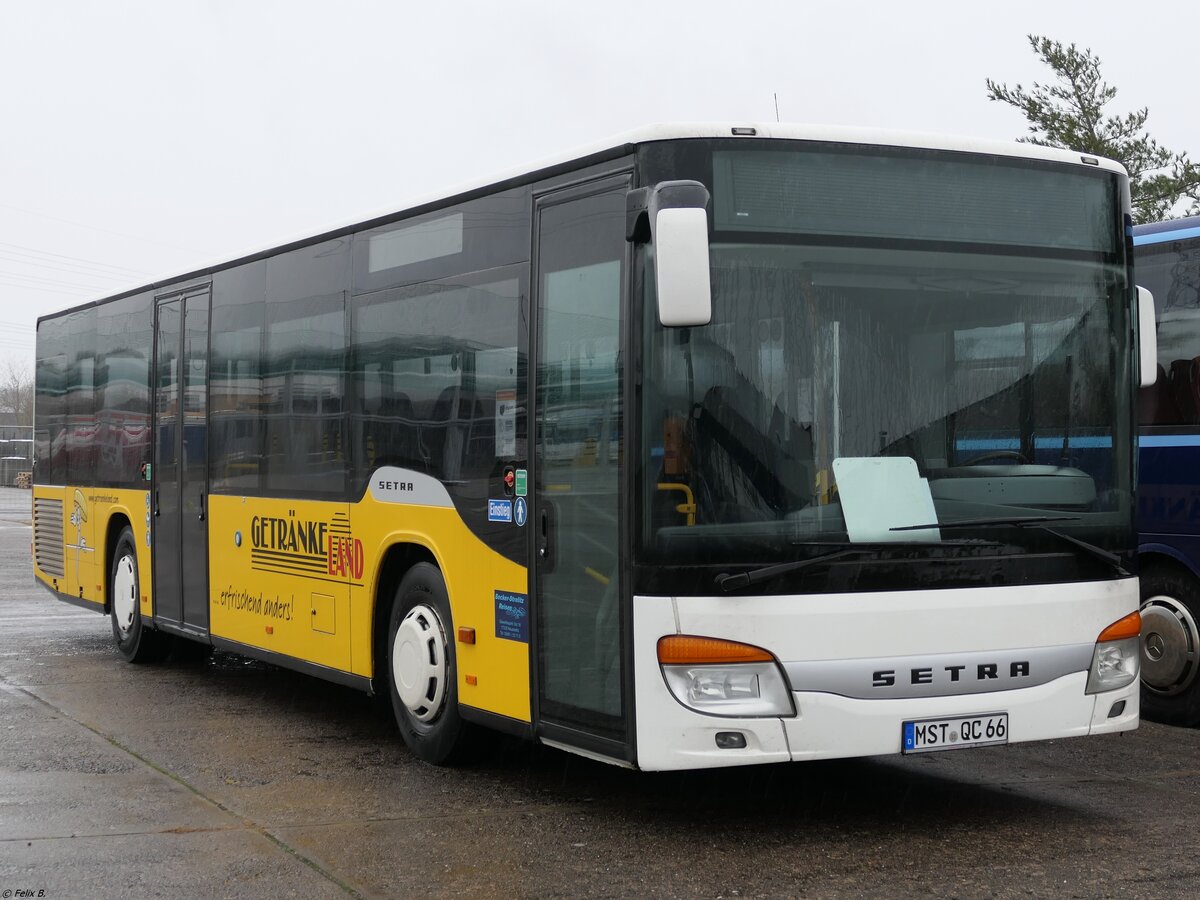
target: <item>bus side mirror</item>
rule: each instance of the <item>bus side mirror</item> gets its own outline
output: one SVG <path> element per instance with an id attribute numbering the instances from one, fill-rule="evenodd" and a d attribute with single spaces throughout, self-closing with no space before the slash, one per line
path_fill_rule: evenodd
<path id="1" fill-rule="evenodd" d="M 627 240 L 641 243 L 652 242 L 655 249 L 655 272 L 658 318 L 665 327 L 705 326 L 711 321 L 712 313 L 707 210 L 710 196 L 704 185 L 695 181 L 669 181 L 629 192 L 627 204 Z"/>
<path id="2" fill-rule="evenodd" d="M 1139 370 L 1141 387 L 1151 387 L 1157 382 L 1157 362 L 1158 352 L 1157 347 L 1156 320 L 1153 296 L 1149 290 L 1139 286 L 1137 292 Z"/>

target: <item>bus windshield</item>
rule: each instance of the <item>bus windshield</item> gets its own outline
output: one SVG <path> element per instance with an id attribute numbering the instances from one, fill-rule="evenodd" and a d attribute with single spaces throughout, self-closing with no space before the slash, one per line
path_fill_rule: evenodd
<path id="1" fill-rule="evenodd" d="M 767 564 L 830 552 L 829 544 L 923 540 L 951 554 L 963 544 L 964 530 L 895 531 L 904 526 L 1032 516 L 1054 517 L 1055 526 L 1103 547 L 1126 548 L 1130 525 L 1129 398 L 1123 388 L 1129 353 L 1129 283 L 1112 181 L 1093 177 L 1090 191 L 1070 185 L 1076 228 L 1063 226 L 1058 172 L 966 160 L 940 180 L 916 157 L 774 151 L 762 160 L 753 150 L 713 154 L 712 323 L 703 327 L 673 330 L 657 324 L 652 277 L 645 277 L 641 448 L 643 511 L 638 547 L 644 561 L 669 565 Z M 1012 530 L 980 525 L 980 537 L 1032 547 Z M 755 193 L 752 175 L 771 167 L 775 194 Z"/>

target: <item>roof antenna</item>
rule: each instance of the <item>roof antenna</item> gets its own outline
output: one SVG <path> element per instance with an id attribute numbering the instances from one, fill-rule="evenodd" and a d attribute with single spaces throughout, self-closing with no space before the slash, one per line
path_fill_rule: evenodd
<path id="1" fill-rule="evenodd" d="M 775 106 L 776 118 L 777 123 L 779 123 L 780 119 L 779 113 L 778 98 L 777 92 L 773 93 Z"/>

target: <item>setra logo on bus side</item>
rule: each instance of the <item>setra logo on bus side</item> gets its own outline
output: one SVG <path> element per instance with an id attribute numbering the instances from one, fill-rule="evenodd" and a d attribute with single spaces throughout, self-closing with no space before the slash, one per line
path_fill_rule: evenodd
<path id="1" fill-rule="evenodd" d="M 397 481 L 381 480 L 378 481 L 378 488 L 383 491 L 413 492 L 414 486 L 412 482 Z"/>

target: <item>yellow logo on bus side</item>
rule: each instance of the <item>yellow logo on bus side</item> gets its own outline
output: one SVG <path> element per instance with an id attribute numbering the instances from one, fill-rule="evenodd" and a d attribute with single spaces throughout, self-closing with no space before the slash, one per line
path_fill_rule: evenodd
<path id="1" fill-rule="evenodd" d="M 87 513 L 87 501 L 81 489 L 75 489 L 73 498 L 74 502 L 73 510 L 70 520 L 79 532 L 78 538 L 80 547 L 86 546 L 86 542 L 82 535 L 82 525 L 87 522 L 88 518 Z"/>

